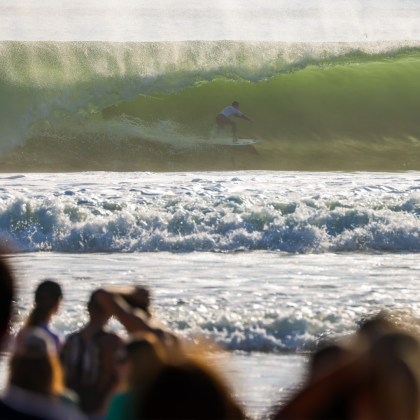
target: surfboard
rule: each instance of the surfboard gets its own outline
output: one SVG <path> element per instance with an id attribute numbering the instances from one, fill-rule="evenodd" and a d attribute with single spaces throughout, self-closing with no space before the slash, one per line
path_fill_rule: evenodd
<path id="1" fill-rule="evenodd" d="M 255 144 L 261 142 L 261 140 L 249 139 L 239 139 L 235 142 L 233 142 L 232 138 L 223 138 L 219 139 L 214 139 L 206 141 L 207 144 L 235 146 L 242 146 Z"/>

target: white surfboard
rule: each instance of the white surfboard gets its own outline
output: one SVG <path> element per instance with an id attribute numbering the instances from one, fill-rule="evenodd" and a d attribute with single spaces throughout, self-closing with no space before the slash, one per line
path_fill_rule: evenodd
<path id="1" fill-rule="evenodd" d="M 214 145 L 219 145 L 238 146 L 242 146 L 255 144 L 261 142 L 261 140 L 249 139 L 239 139 L 235 142 L 233 142 L 232 138 L 219 138 L 221 139 L 216 139 L 208 140 L 206 143 Z"/>

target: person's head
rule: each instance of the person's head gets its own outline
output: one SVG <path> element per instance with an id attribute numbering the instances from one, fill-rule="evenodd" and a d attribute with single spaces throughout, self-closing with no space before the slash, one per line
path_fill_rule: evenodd
<path id="1" fill-rule="evenodd" d="M 232 105 L 235 109 L 239 109 L 239 103 L 235 101 L 232 103 Z"/>
<path id="2" fill-rule="evenodd" d="M 324 376 L 325 374 L 330 372 L 345 363 L 350 355 L 349 351 L 343 347 L 337 344 L 331 344 L 322 347 L 318 349 L 312 355 L 309 362 L 309 378 L 311 381 L 315 381 Z"/>
<path id="3" fill-rule="evenodd" d="M 417 333 L 411 333 L 407 324 L 403 328 L 394 321 L 390 321 L 381 315 L 363 323 L 359 331 L 351 338 L 347 337 L 342 346 L 333 345 L 320 352 L 316 353 L 311 365 L 315 373 L 308 378 L 308 384 L 292 402 L 282 408 L 276 417 L 318 419 L 355 419 L 380 420 L 418 419 L 420 412 L 420 346 Z M 305 407 L 302 403 L 302 394 L 305 401 L 312 401 Z"/>
<path id="4" fill-rule="evenodd" d="M 56 354 L 55 344 L 45 331 L 35 327 L 28 330 L 21 345 L 17 348 L 15 353 L 10 362 L 10 372 L 9 383 L 20 388 L 48 396 L 57 396 L 63 389 L 63 375 L 61 366 Z"/>
<path id="5" fill-rule="evenodd" d="M 359 391 L 359 399 L 370 402 L 372 408 L 369 410 L 376 412 L 377 418 L 386 419 L 417 419 L 420 413 L 420 383 L 419 379 L 420 347 L 418 339 L 403 330 L 386 333 L 374 340 L 369 351 L 368 368 L 363 386 Z"/>
<path id="6" fill-rule="evenodd" d="M 152 378 L 156 376 L 159 371 L 162 370 L 167 360 L 165 350 L 159 340 L 152 334 L 145 334 L 136 338 L 135 338 L 125 346 L 125 358 L 126 376 L 125 380 L 129 388 L 133 388 L 139 385 L 146 385 Z"/>
<path id="7" fill-rule="evenodd" d="M 194 363 L 188 363 L 180 366 L 168 366 L 161 371 L 144 394 L 140 402 L 139 411 L 140 418 L 153 419 L 234 419 L 244 418 L 243 413 L 233 401 L 220 382 L 213 376 Z"/>
<path id="8" fill-rule="evenodd" d="M 50 280 L 46 280 L 39 284 L 35 292 L 35 303 L 34 308 L 28 319 L 27 325 L 33 327 L 38 326 L 44 322 L 48 323 L 52 316 L 58 311 L 63 295 L 60 285 L 54 281 Z"/>
<path id="9" fill-rule="evenodd" d="M 11 270 L 3 257 L 0 256 L 0 344 L 2 343 L 3 339 L 8 328 L 11 315 L 11 311 L 13 298 L 13 278 Z"/>
<path id="10" fill-rule="evenodd" d="M 100 304 L 97 298 L 96 297 L 97 291 L 94 291 L 91 295 L 87 306 L 88 312 L 92 322 L 93 320 L 94 322 L 106 324 L 109 320 L 110 316 Z"/>

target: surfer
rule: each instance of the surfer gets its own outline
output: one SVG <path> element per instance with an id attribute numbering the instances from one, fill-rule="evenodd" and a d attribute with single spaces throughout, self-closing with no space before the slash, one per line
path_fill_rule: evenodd
<path id="1" fill-rule="evenodd" d="M 213 137 L 214 139 L 218 135 L 225 125 L 231 125 L 232 127 L 233 142 L 237 142 L 236 133 L 236 123 L 231 120 L 230 121 L 230 117 L 234 116 L 250 121 L 251 123 L 255 123 L 251 119 L 247 117 L 239 111 L 239 103 L 235 101 L 232 105 L 222 110 L 216 118 L 216 121 L 219 126 L 216 132 Z"/>

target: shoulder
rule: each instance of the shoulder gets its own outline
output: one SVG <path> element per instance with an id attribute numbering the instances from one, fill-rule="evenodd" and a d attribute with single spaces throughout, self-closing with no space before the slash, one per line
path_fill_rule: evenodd
<path id="1" fill-rule="evenodd" d="M 58 330 L 51 326 L 45 323 L 38 326 L 40 328 L 48 334 L 54 341 L 57 349 L 57 350 L 58 355 L 61 351 L 64 343 L 64 336 Z"/>
<path id="2" fill-rule="evenodd" d="M 65 338 L 64 343 L 64 345 L 65 347 L 70 345 L 76 342 L 80 341 L 80 332 L 78 331 L 76 332 L 71 333 Z"/>
<path id="3" fill-rule="evenodd" d="M 50 334 L 58 339 L 61 343 L 64 341 L 64 337 L 62 333 L 57 329 L 50 325 L 46 325 L 45 328 L 46 331 Z"/>
<path id="4" fill-rule="evenodd" d="M 26 332 L 26 328 L 24 327 L 22 328 L 21 328 L 15 337 L 13 343 L 13 350 L 16 351 L 16 349 L 20 348 L 24 339 Z"/>
<path id="5" fill-rule="evenodd" d="M 6 404 L 0 400 L 0 419 L 15 420 L 46 420 L 43 418 L 26 414 L 24 414 L 10 407 Z"/>
<path id="6" fill-rule="evenodd" d="M 114 407 L 115 408 L 120 408 L 120 405 L 130 404 L 136 401 L 136 394 L 133 389 L 129 391 L 120 393 L 119 393 L 115 395 L 112 399 L 110 404 L 112 408 L 113 405 Z"/>
<path id="7" fill-rule="evenodd" d="M 61 358 L 65 360 L 68 356 L 72 358 L 76 356 L 73 356 L 78 353 L 81 343 L 80 337 L 80 333 L 78 332 L 73 332 L 67 336 L 61 350 Z"/>

